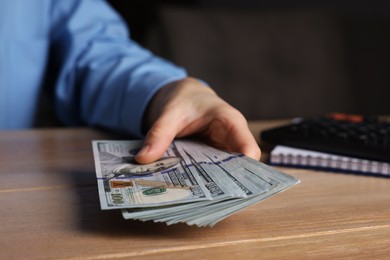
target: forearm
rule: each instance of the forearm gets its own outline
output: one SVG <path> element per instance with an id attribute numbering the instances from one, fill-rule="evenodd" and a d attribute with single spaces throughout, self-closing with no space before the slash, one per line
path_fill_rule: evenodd
<path id="1" fill-rule="evenodd" d="M 58 53 L 59 75 L 56 86 L 57 109 L 60 117 L 65 123 L 70 125 L 85 124 L 103 127 L 141 137 L 142 133 L 141 124 L 144 112 L 153 95 L 163 86 L 169 83 L 186 77 L 186 73 L 183 69 L 155 56 L 129 39 L 125 25 L 115 12 L 102 1 L 59 1 L 54 3 L 64 15 L 57 17 L 58 23 L 53 28 L 53 45 Z"/>

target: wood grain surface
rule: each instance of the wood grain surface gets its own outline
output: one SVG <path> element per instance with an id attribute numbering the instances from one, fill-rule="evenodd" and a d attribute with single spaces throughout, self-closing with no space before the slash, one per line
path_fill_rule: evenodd
<path id="1" fill-rule="evenodd" d="M 122 218 L 120 211 L 100 211 L 91 144 L 92 139 L 117 139 L 122 138 L 91 129 L 69 129 L 63 128 L 8 132 L 0 132 L 0 222 L 0 259 L 41 259 L 50 258 L 73 259 L 119 259 L 123 258 L 162 259 L 287 259 L 318 258 L 387 259 L 390 255 L 390 178 L 383 178 L 287 168 L 279 169 L 301 180 L 300 184 L 284 192 L 243 210 L 219 223 L 214 228 L 199 228 L 181 224 L 169 226 L 150 222 L 128 221 Z M 256 136 L 261 129 L 282 123 L 282 121 L 269 122 L 251 122 L 250 126 Z"/>

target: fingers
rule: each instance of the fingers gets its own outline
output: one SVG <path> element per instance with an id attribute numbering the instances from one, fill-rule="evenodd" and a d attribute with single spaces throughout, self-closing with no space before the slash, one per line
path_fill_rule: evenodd
<path id="1" fill-rule="evenodd" d="M 240 114 L 235 117 L 229 117 L 230 123 L 224 122 L 224 128 L 229 130 L 226 135 L 225 140 L 222 140 L 232 151 L 241 153 L 256 160 L 260 160 L 261 155 L 261 151 L 254 137 L 247 126 L 247 122 L 243 116 Z M 230 129 L 226 126 L 231 125 Z"/>
<path id="2" fill-rule="evenodd" d="M 241 153 L 254 159 L 259 161 L 261 153 L 260 149 L 248 127 L 247 122 L 242 114 L 217 96 L 214 92 L 203 86 L 197 86 L 194 80 L 177 82 L 169 85 L 160 90 L 151 103 L 148 112 L 147 119 L 152 125 L 145 139 L 144 146 L 136 156 L 136 160 L 142 164 L 150 163 L 161 158 L 173 141 L 175 137 L 182 137 L 194 134 L 201 136 L 211 144 L 217 147 L 226 147 L 232 151 Z"/>
<path id="3" fill-rule="evenodd" d="M 234 148 L 232 148 L 233 150 L 243 154 L 256 160 L 260 160 L 261 155 L 261 151 L 254 138 L 251 133 L 248 134 L 250 135 L 245 138 L 242 138 L 242 140 L 237 141 L 235 145 L 237 146 Z"/>
<path id="4" fill-rule="evenodd" d="M 244 118 L 244 121 L 237 131 L 239 131 L 239 133 L 232 133 L 233 138 L 230 140 L 234 140 L 235 150 L 243 154 L 256 160 L 260 160 L 261 154 L 261 153 L 260 149 L 254 137 L 248 128 L 246 120 Z"/>

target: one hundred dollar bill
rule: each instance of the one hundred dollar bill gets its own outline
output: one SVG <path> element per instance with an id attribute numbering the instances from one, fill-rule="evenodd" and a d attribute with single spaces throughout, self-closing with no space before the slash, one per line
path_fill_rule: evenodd
<path id="1" fill-rule="evenodd" d="M 171 205 L 212 199 L 211 195 L 198 174 L 193 174 L 197 171 L 194 166 L 188 163 L 177 150 L 177 146 L 173 144 L 161 159 L 153 163 L 144 165 L 137 164 L 134 159 L 135 155 L 141 147 L 142 141 L 106 141 L 93 141 L 93 147 L 97 179 L 98 183 L 100 201 L 102 209 L 137 208 L 166 205 Z"/>

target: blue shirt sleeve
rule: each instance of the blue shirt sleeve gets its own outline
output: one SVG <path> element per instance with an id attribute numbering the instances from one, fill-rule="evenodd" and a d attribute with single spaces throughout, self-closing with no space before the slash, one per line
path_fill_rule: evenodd
<path id="1" fill-rule="evenodd" d="M 184 69 L 154 55 L 130 39 L 125 24 L 114 10 L 103 1 L 99 0 L 66 1 L 53 1 L 51 35 L 54 49 L 53 53 L 57 54 L 55 58 L 59 63 L 59 75 L 56 85 L 56 97 L 57 111 L 61 119 L 66 123 L 72 125 L 85 124 L 102 127 L 130 134 L 136 137 L 142 137 L 142 118 L 149 102 L 155 93 L 166 84 L 183 78 L 187 76 Z"/>

